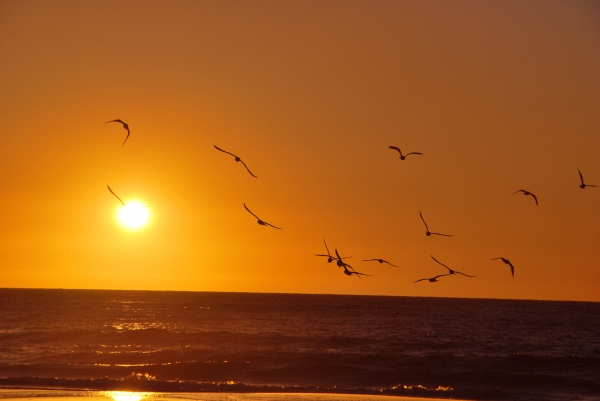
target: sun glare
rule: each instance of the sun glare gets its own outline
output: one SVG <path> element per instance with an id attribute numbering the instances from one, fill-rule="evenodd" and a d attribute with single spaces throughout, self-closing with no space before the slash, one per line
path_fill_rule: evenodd
<path id="1" fill-rule="evenodd" d="M 111 397 L 115 401 L 139 401 L 147 397 L 147 393 L 140 393 L 120 391 L 107 391 L 105 396 Z"/>
<path id="2" fill-rule="evenodd" d="M 144 228 L 150 220 L 150 212 L 148 207 L 141 203 L 136 201 L 130 201 L 125 204 L 125 206 L 121 206 L 117 209 L 116 216 L 117 220 L 124 228 L 132 230 L 138 230 Z"/>

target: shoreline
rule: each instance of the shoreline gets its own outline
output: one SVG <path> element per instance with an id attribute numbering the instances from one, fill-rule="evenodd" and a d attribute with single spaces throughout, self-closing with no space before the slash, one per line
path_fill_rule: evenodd
<path id="1" fill-rule="evenodd" d="M 0 399 L 7 400 L 25 400 L 32 401 L 39 398 L 50 399 L 54 401 L 71 401 L 75 399 L 88 399 L 93 398 L 99 401 L 180 401 L 184 400 L 197 401 L 382 401 L 386 400 L 393 401 L 441 401 L 451 399 L 457 401 L 469 401 L 452 398 L 433 398 L 387 395 L 353 394 L 339 393 L 304 393 L 284 392 L 261 393 L 241 392 L 237 393 L 225 392 L 152 392 L 106 391 L 59 388 L 44 388 L 0 387 Z"/>

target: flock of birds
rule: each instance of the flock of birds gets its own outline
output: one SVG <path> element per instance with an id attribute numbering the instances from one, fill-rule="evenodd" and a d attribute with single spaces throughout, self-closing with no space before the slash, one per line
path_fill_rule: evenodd
<path id="1" fill-rule="evenodd" d="M 341 257 L 338 250 L 334 248 L 335 256 L 331 254 L 324 239 L 324 244 L 328 254 L 315 254 L 315 256 L 327 258 L 327 263 L 331 263 L 335 260 L 338 268 L 344 268 L 343 273 L 348 276 L 355 276 L 359 278 L 362 276 L 372 276 L 370 275 L 356 271 L 353 267 L 344 261 L 352 256 Z M 442 274 L 429 278 L 424 278 L 414 281 L 413 283 L 424 281 L 437 282 L 440 277 L 455 275 L 460 275 L 471 278 L 477 277 L 451 269 L 430 255 L 434 261 L 448 270 L 447 274 Z M 236 162 L 241 162 L 247 171 L 252 177 L 257 178 L 239 156 L 213 145 L 218 151 L 233 156 Z M 429 237 L 433 235 L 448 237 L 453 236 L 450 234 L 446 234 L 428 231 L 430 230 L 420 210 L 419 215 L 425 226 L 426 230 L 425 235 Z M 271 227 L 275 229 L 281 229 L 261 219 L 248 208 L 245 203 L 243 205 L 247 212 L 257 219 L 259 225 Z M 404 160 L 411 155 L 424 155 L 420 152 L 410 152 L 406 154 L 402 153 L 401 149 L 395 146 L 389 146 L 390 149 L 396 150 L 399 154 L 400 160 Z M 129 125 L 120 119 L 117 119 L 106 122 L 105 124 L 116 122 L 122 124 L 123 128 L 127 131 L 127 135 L 121 147 L 126 143 L 130 135 Z M 505 264 L 510 266 L 511 274 L 514 280 L 514 267 L 510 260 L 503 257 L 496 257 L 489 260 L 500 260 Z M 523 189 L 514 192 L 513 195 L 520 192 L 527 196 L 531 196 L 534 200 L 537 206 L 539 206 L 537 196 L 531 192 Z M 361 260 L 367 262 L 375 262 L 388 264 L 394 267 L 398 266 L 380 258 Z M 582 189 L 589 187 L 598 187 L 597 185 L 585 184 L 583 176 L 578 168 L 581 184 L 578 186 Z M 112 195 L 116 197 L 123 207 L 126 204 L 115 194 L 111 188 L 107 185 L 108 189 Z"/>

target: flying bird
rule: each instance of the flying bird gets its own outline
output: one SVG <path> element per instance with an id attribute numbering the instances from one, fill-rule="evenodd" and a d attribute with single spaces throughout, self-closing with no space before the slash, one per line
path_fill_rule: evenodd
<path id="1" fill-rule="evenodd" d="M 335 251 L 337 258 L 334 258 L 338 261 L 336 262 L 338 267 L 343 267 L 345 271 L 346 271 L 348 266 L 352 271 L 355 271 L 355 269 L 351 266 L 343 261 L 344 258 L 340 256 L 336 248 Z"/>
<path id="2" fill-rule="evenodd" d="M 583 178 L 581 171 L 578 169 L 579 174 L 581 181 L 580 189 L 585 189 L 585 187 L 597 187 L 599 186 L 589 184 L 585 184 Z"/>
<path id="3" fill-rule="evenodd" d="M 525 196 L 529 195 L 533 197 L 537 205 L 539 206 L 537 198 L 534 194 L 528 191 L 522 189 L 517 191 L 516 191 L 512 194 L 515 194 L 522 191 Z"/>
<path id="4" fill-rule="evenodd" d="M 245 209 L 257 219 L 257 223 L 260 225 L 273 227 L 273 228 L 277 229 L 281 229 L 281 228 L 274 226 L 266 222 L 265 222 L 259 218 L 254 213 L 250 211 L 244 203 L 244 205 Z"/>
<path id="5" fill-rule="evenodd" d="M 386 263 L 392 266 L 397 267 L 397 266 L 385 260 L 381 259 L 369 259 L 367 260 L 362 260 L 365 261 L 376 261 L 380 263 L 380 264 L 382 263 Z"/>
<path id="6" fill-rule="evenodd" d="M 371 275 L 366 274 L 359 272 L 358 272 L 354 270 L 351 271 L 346 268 L 346 266 L 344 266 L 344 274 L 348 275 L 349 276 L 355 275 L 359 278 L 362 278 L 359 276 L 373 276 Z"/>
<path id="7" fill-rule="evenodd" d="M 420 211 L 419 213 L 421 218 L 426 228 L 426 236 L 436 235 L 445 236 L 454 236 L 452 235 L 444 234 L 432 232 L 430 232 L 426 223 Z"/>
<path id="8" fill-rule="evenodd" d="M 509 260 L 502 257 L 496 257 L 489 260 L 494 260 L 498 259 L 502 260 L 502 262 L 509 265 L 511 269 L 511 273 L 514 280 L 514 267 L 510 261 Z"/>
<path id="9" fill-rule="evenodd" d="M 128 124 L 119 119 L 115 119 L 117 120 L 112 120 L 105 123 L 106 124 L 113 122 L 117 122 L 122 124 L 124 129 L 127 131 L 127 135 L 122 145 L 123 148 L 123 146 L 127 140 L 130 134 L 130 132 Z"/>
<path id="10" fill-rule="evenodd" d="M 405 160 L 406 157 L 412 154 L 418 155 L 422 155 L 422 153 L 418 152 L 412 152 L 408 153 L 405 155 L 402 154 L 401 150 L 397 147 L 393 146 L 389 146 L 390 149 L 394 149 L 398 151 L 400 155 L 400 159 L 403 160 Z"/>
<path id="11" fill-rule="evenodd" d="M 442 274 L 444 275 L 439 275 L 432 278 L 425 278 L 412 282 L 414 283 L 427 280 L 430 282 L 435 282 L 439 281 L 436 279 L 443 276 L 447 276 L 451 274 Z"/>
<path id="12" fill-rule="evenodd" d="M 258 177 L 254 175 L 247 166 L 241 159 L 241 158 L 216 146 L 217 145 L 213 145 L 216 149 L 220 151 L 228 154 L 233 156 L 234 157 L 236 162 L 241 162 L 249 173 L 251 175 L 256 178 Z"/>
<path id="13" fill-rule="evenodd" d="M 337 260 L 337 258 L 331 255 L 324 239 L 324 243 L 327 250 L 327 255 L 321 254 L 315 254 L 315 256 L 326 257 L 328 258 L 327 263 L 331 263 L 333 260 Z M 342 259 L 348 258 L 352 257 L 351 256 L 349 257 L 343 257 Z"/>
<path id="14" fill-rule="evenodd" d="M 114 196 L 118 199 L 121 204 L 121 206 L 125 206 L 126 205 L 113 191 L 110 187 L 110 186 L 107 185 L 108 189 L 111 193 Z"/>
<path id="15" fill-rule="evenodd" d="M 430 255 L 433 260 L 439 264 L 443 266 L 449 270 L 449 274 L 452 275 L 456 274 L 460 274 L 467 277 L 471 277 L 472 278 L 477 276 L 474 276 L 468 275 L 458 271 L 453 270 L 448 267 L 434 258 L 434 257 Z"/>

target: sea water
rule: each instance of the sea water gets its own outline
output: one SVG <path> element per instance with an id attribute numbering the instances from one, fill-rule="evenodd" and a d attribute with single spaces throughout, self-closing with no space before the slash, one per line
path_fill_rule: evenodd
<path id="1" fill-rule="evenodd" d="M 576 400 L 600 397 L 600 303 L 406 297 L 196 292 L 23 289 L 0 289 L 0 386 L 167 392 L 313 392 L 397 395 L 427 397 L 501 400 Z"/>

